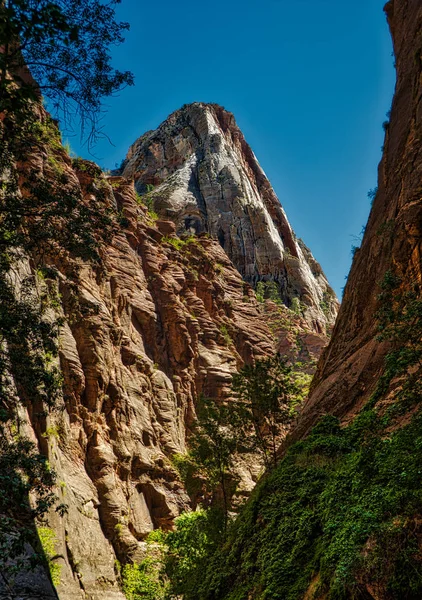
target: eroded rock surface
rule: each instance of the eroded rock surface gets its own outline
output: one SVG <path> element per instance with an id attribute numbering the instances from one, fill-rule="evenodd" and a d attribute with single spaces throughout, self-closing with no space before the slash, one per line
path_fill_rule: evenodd
<path id="1" fill-rule="evenodd" d="M 53 313 L 63 318 L 59 347 L 59 362 L 64 381 L 62 404 L 46 420 L 35 406 L 20 420 L 22 432 L 33 440 L 47 457 L 58 478 L 56 493 L 68 509 L 63 518 L 52 511 L 47 526 L 55 533 L 55 562 L 61 566 L 59 596 L 61 600 L 123 600 L 116 561 L 141 560 L 145 552 L 145 538 L 153 528 L 171 528 L 175 517 L 191 505 L 171 458 L 185 452 L 197 397 L 225 398 L 229 396 L 232 375 L 246 363 L 280 352 L 294 362 L 301 361 L 306 376 L 312 373 L 337 309 L 337 302 L 321 270 L 306 247 L 295 239 L 279 202 L 230 114 L 216 106 L 194 105 L 172 115 L 166 130 L 165 164 L 145 167 L 157 173 L 141 181 L 138 171 L 130 172 L 129 162 L 124 176 L 105 177 L 97 166 L 81 159 L 72 160 L 58 144 L 33 151 L 30 167 L 50 180 L 76 186 L 79 202 L 112 210 L 120 222 L 113 236 L 100 242 L 101 263 L 73 258 L 66 250 L 44 258 L 55 277 L 38 280 L 33 256 L 28 256 L 26 267 L 41 295 L 55 297 Z M 277 299 L 258 302 L 251 285 L 260 279 L 277 281 L 288 305 L 295 298 L 301 300 L 292 311 Z M 242 491 L 247 495 L 254 486 L 261 468 L 255 457 L 246 457 L 241 466 Z M 148 207 L 147 197 L 136 197 L 132 175 L 137 179 L 138 190 L 151 178 L 157 186 L 153 194 L 158 217 Z M 180 204 L 164 200 L 170 176 L 180 183 L 188 172 L 189 184 L 173 189 Z M 44 598 L 38 590 L 26 591 L 27 579 L 13 591 L 27 600 Z M 192 123 L 174 138 L 174 130 L 188 117 Z M 29 166 L 20 166 L 22 190 Z M 196 188 L 191 177 L 201 178 Z M 201 206 L 199 197 L 208 199 Z"/>
<path id="2" fill-rule="evenodd" d="M 322 332 L 333 324 L 338 310 L 338 302 L 319 265 L 305 245 L 294 234 L 283 209 L 271 185 L 239 128 L 232 114 L 216 104 L 195 103 L 183 107 L 168 117 L 157 130 L 144 134 L 130 148 L 121 170 L 124 176 L 134 178 L 138 193 L 148 195 L 160 217 L 174 220 L 178 234 L 187 231 L 197 233 L 205 231 L 218 241 L 245 280 L 253 285 L 260 281 L 274 280 L 277 284 L 283 301 L 289 307 L 296 298 L 302 303 L 307 320 L 315 331 Z"/>
<path id="3" fill-rule="evenodd" d="M 61 599 L 79 598 L 119 600 L 123 598 L 117 580 L 115 560 L 140 560 L 143 556 L 143 541 L 152 528 L 170 528 L 177 514 L 189 508 L 190 502 L 171 460 L 172 454 L 185 452 L 186 440 L 195 411 L 195 401 L 201 394 L 221 399 L 229 394 L 232 374 L 245 363 L 275 353 L 275 339 L 262 317 L 262 307 L 218 243 L 205 235 L 179 242 L 172 221 L 153 221 L 145 208 L 137 203 L 133 183 L 121 177 L 105 179 L 95 165 L 78 160 L 73 164 L 63 153 L 62 166 L 72 180 L 78 179 L 85 202 L 94 202 L 96 186 L 103 191 L 103 201 L 119 211 L 122 225 L 108 245 L 101 249 L 103 260 L 101 268 L 89 262 L 80 263 L 76 276 L 74 259 L 64 256 L 52 261 L 57 270 L 57 280 L 40 284 L 56 286 L 65 322 L 61 330 L 60 363 L 64 378 L 63 404 L 46 422 L 35 414 L 29 415 L 26 433 L 39 443 L 58 475 L 57 493 L 69 509 L 65 516 L 52 515 L 48 523 L 56 535 L 57 562 L 62 568 L 58 590 Z"/>

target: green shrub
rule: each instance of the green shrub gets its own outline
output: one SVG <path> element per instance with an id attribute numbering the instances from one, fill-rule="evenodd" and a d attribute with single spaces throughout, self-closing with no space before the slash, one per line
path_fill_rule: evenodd
<path id="1" fill-rule="evenodd" d="M 175 249 L 180 250 L 186 245 L 185 241 L 177 237 L 173 237 L 165 236 L 162 238 L 162 242 L 165 243 L 172 245 Z"/>
<path id="2" fill-rule="evenodd" d="M 171 461 L 178 472 L 181 479 L 189 496 L 194 497 L 198 494 L 202 487 L 202 483 L 200 478 L 198 475 L 198 466 L 190 453 L 182 454 L 178 453 L 171 456 Z"/>
<path id="3" fill-rule="evenodd" d="M 44 121 L 34 121 L 31 125 L 31 133 L 35 142 L 46 146 L 53 151 L 58 151 L 63 148 L 62 144 L 60 131 L 53 121 L 48 115 Z"/>
<path id="4" fill-rule="evenodd" d="M 138 205 L 147 207 L 149 217 L 153 220 L 158 220 L 158 214 L 154 210 L 154 198 L 150 194 L 154 187 L 152 184 L 146 184 L 147 192 L 145 195 L 141 195 L 136 191 L 136 201 Z"/>
<path id="5" fill-rule="evenodd" d="M 218 509 L 201 510 L 193 512 L 185 512 L 175 520 L 175 531 L 169 533 L 166 539 L 167 547 L 164 562 L 164 571 L 169 580 L 169 597 L 174 598 L 182 596 L 187 599 L 194 599 L 198 590 L 202 583 L 202 579 L 206 569 L 206 564 L 210 557 L 223 541 L 224 517 Z"/>
<path id="6" fill-rule="evenodd" d="M 257 283 L 255 293 L 256 291 L 256 297 L 259 302 L 263 303 L 265 299 L 269 299 L 279 305 L 283 303 L 280 295 L 280 291 L 278 286 L 276 282 L 272 281 L 261 281 Z"/>
<path id="7" fill-rule="evenodd" d="M 183 248 L 189 244 L 195 243 L 198 239 L 193 235 L 189 235 L 182 238 L 176 237 L 165 236 L 162 238 L 162 242 L 165 243 L 171 244 L 172 246 L 178 250 L 182 250 Z"/>
<path id="8" fill-rule="evenodd" d="M 148 210 L 148 217 L 149 217 L 151 221 L 155 222 L 155 221 L 159 220 L 159 216 L 158 213 L 152 210 Z"/>
<path id="9" fill-rule="evenodd" d="M 295 397 L 295 401 L 292 405 L 292 411 L 294 411 L 295 407 L 303 402 L 307 398 L 309 391 L 310 386 L 312 379 L 312 375 L 307 373 L 302 370 L 303 366 L 300 362 L 293 365 L 293 370 L 292 375 L 297 389 Z"/>
<path id="10" fill-rule="evenodd" d="M 148 557 L 138 564 L 127 564 L 123 567 L 121 572 L 123 592 L 128 600 L 164 600 L 165 596 L 165 585 L 160 578 L 160 563 L 154 557 Z"/>
<path id="11" fill-rule="evenodd" d="M 225 324 L 222 324 L 219 329 L 224 339 L 225 344 L 228 346 L 229 346 L 233 344 L 233 341 L 230 335 L 228 328 Z"/>
<path id="12" fill-rule="evenodd" d="M 161 545 L 165 544 L 167 534 L 162 530 L 160 529 L 155 529 L 149 533 L 146 540 L 148 544 L 157 544 Z"/>
<path id="13" fill-rule="evenodd" d="M 52 582 L 55 587 L 59 585 L 62 566 L 58 564 L 54 561 L 58 558 L 56 550 L 57 539 L 53 530 L 47 527 L 39 527 L 37 530 L 40 542 L 47 561 Z"/>
<path id="14" fill-rule="evenodd" d="M 257 283 L 256 290 L 256 297 L 258 302 L 263 303 L 265 298 L 265 289 L 264 282 L 261 281 Z"/>
<path id="15" fill-rule="evenodd" d="M 324 291 L 322 300 L 320 302 L 320 307 L 322 310 L 327 319 L 330 317 L 330 304 L 333 299 L 334 299 L 334 295 L 330 292 L 328 291 Z"/>
<path id="16" fill-rule="evenodd" d="M 299 298 L 295 297 L 293 298 L 292 299 L 290 308 L 296 315 L 300 315 L 301 313 L 301 306 Z"/>

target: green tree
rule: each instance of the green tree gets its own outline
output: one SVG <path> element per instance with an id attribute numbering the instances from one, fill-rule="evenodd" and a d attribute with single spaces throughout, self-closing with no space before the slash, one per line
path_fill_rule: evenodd
<path id="1" fill-rule="evenodd" d="M 263 303 L 266 298 L 281 306 L 282 302 L 279 287 L 275 281 L 269 280 L 271 281 L 259 281 L 256 286 L 256 297 L 259 302 Z"/>
<path id="2" fill-rule="evenodd" d="M 124 565 L 121 572 L 123 587 L 123 592 L 128 600 L 164 600 L 165 594 L 165 586 L 160 578 L 160 564 L 156 557 L 148 556 L 138 564 L 128 564 Z"/>
<path id="3" fill-rule="evenodd" d="M 280 291 L 278 286 L 276 282 L 271 280 L 265 283 L 266 291 L 266 296 L 271 300 L 277 304 L 282 304 L 282 301 L 280 295 Z"/>
<path id="4" fill-rule="evenodd" d="M 258 302 L 263 303 L 265 298 L 265 287 L 264 282 L 260 281 L 259 281 L 256 286 L 256 297 Z"/>
<path id="5" fill-rule="evenodd" d="M 294 407 L 298 402 L 300 390 L 296 380 L 293 368 L 278 356 L 274 356 L 244 367 L 238 374 L 234 375 L 232 388 L 237 397 L 230 403 L 230 411 L 229 416 L 231 425 L 243 441 L 243 449 L 260 452 L 267 468 L 273 468 L 277 462 L 277 449 L 280 438 L 287 425 L 291 422 Z"/>
<path id="6" fill-rule="evenodd" d="M 236 486 L 236 477 L 234 467 L 234 459 L 238 444 L 237 432 L 231 427 L 229 418 L 230 410 L 230 405 L 218 402 L 205 398 L 201 398 L 197 406 L 197 420 L 193 427 L 192 435 L 189 441 L 189 455 L 196 471 L 202 478 L 207 495 L 212 498 L 213 505 L 219 505 L 218 499 L 221 494 L 221 504 L 224 516 L 224 527 L 227 526 L 228 515 L 231 504 L 230 500 Z"/>
<path id="7" fill-rule="evenodd" d="M 169 582 L 168 598 L 178 598 L 182 595 L 186 600 L 194 599 L 205 565 L 204 561 L 224 540 L 228 525 L 232 497 L 236 487 L 235 459 L 238 443 L 237 433 L 229 423 L 230 404 L 201 397 L 196 405 L 197 419 L 193 426 L 189 442 L 189 450 L 187 454 L 174 457 L 175 464 L 189 492 L 197 499 L 200 493 L 205 507 L 183 514 L 175 520 L 175 530 L 166 535 L 165 541 L 166 547 L 164 554 L 164 572 Z"/>
<path id="8" fill-rule="evenodd" d="M 195 600 L 210 558 L 223 543 L 225 538 L 225 531 L 219 511 L 211 508 L 207 510 L 201 509 L 194 512 L 187 512 L 178 517 L 175 521 L 175 530 L 166 535 L 166 549 L 164 553 L 164 573 L 168 580 L 168 598 L 175 599 L 182 597 L 186 600 Z"/>
<path id="9" fill-rule="evenodd" d="M 112 0 L 105 4 L 97 0 L 3 0 L 0 7 L 0 46 L 3 50 L 0 54 L 0 108 L 16 114 L 16 110 L 28 112 L 28 99 L 38 101 L 41 94 L 49 99 L 52 109 L 70 125 L 74 117 L 82 122 L 82 130 L 91 145 L 101 131 L 99 127 L 104 97 L 110 96 L 127 85 L 133 85 L 133 75 L 129 72 L 122 72 L 111 68 L 110 46 L 123 42 L 123 32 L 129 28 L 128 24 L 115 22 L 115 6 L 121 0 Z"/>

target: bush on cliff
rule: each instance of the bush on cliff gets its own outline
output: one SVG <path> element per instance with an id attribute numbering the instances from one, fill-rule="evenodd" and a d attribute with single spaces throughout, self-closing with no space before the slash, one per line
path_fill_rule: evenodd
<path id="1" fill-rule="evenodd" d="M 343 429 L 334 417 L 326 416 L 306 440 L 295 444 L 275 470 L 259 485 L 229 532 L 227 542 L 210 557 L 200 585 L 193 595 L 185 594 L 185 600 L 246 600 L 250 598 L 272 600 L 301 600 L 313 579 L 315 584 L 314 597 L 335 600 L 365 597 L 365 583 L 392 600 L 419 600 L 422 596 L 421 560 L 418 551 L 418 542 L 422 534 L 420 523 L 422 500 L 422 415 L 417 415 L 409 426 L 388 435 L 383 421 L 371 409 L 362 413 L 354 423 Z"/>
<path id="2" fill-rule="evenodd" d="M 223 544 L 209 555 L 195 594 L 185 593 L 184 600 L 296 600 L 311 599 L 342 600 L 379 597 L 390 600 L 420 600 L 422 596 L 422 560 L 420 552 L 422 533 L 422 437 L 421 384 L 422 380 L 420 331 L 422 320 L 422 296 L 420 284 L 409 282 L 405 290 L 400 278 L 388 271 L 382 283 L 378 316 L 380 339 L 392 345 L 386 357 L 384 372 L 371 399 L 352 423 L 343 428 L 334 416 L 324 416 L 307 438 L 293 445 L 284 458 L 255 489 L 251 498 L 231 527 Z M 413 419 L 398 430 L 397 417 L 412 408 Z M 386 393 L 390 393 L 389 408 L 377 406 Z"/>

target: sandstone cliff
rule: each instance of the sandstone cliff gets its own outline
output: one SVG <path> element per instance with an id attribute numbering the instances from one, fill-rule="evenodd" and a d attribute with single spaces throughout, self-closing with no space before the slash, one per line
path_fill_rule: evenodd
<path id="1" fill-rule="evenodd" d="M 117 219 L 115 231 L 105 243 L 98 234 L 101 263 L 73 258 L 72 253 L 62 251 L 41 257 L 28 255 L 22 264 L 20 277 L 32 278 L 34 289 L 41 299 L 53 298 L 51 311 L 63 319 L 59 343 L 59 366 L 63 375 L 63 394 L 59 407 L 46 418 L 35 405 L 19 416 L 19 431 L 33 440 L 47 457 L 57 476 L 56 492 L 68 511 L 63 517 L 53 512 L 45 525 L 54 541 L 55 563 L 60 572 L 59 597 L 63 599 L 122 600 L 115 561 L 141 560 L 147 534 L 154 528 L 168 529 L 177 515 L 191 505 L 171 457 L 185 452 L 190 425 L 195 417 L 195 401 L 201 394 L 215 398 L 228 397 L 232 374 L 244 364 L 278 352 L 304 364 L 304 372 L 311 373 L 327 339 L 324 327 L 332 321 L 337 304 L 320 269 L 306 248 L 295 241 L 280 206 L 278 213 L 293 254 L 284 255 L 283 264 L 300 265 L 294 273 L 305 273 L 299 285 L 305 285 L 309 308 L 305 316 L 269 299 L 258 301 L 252 288 L 235 267 L 220 243 L 199 226 L 193 235 L 176 236 L 181 220 L 173 212 L 163 221 L 145 205 L 145 198 L 135 194 L 133 180 L 124 176 L 106 177 L 94 163 L 69 157 L 59 142 L 58 132 L 41 109 L 40 118 L 42 137 L 26 163 L 19 166 L 21 187 L 24 191 L 29 168 L 56 188 L 72 194 L 82 205 L 111 210 Z M 33 575 L 20 573 L 15 591 L 27 598 L 56 597 L 48 581 L 39 571 Z M 253 462 L 241 464 L 243 489 L 247 494 L 254 486 L 261 466 Z M 264 205 L 256 205 L 255 216 L 274 229 Z M 243 172 L 243 184 L 255 190 L 258 174 Z M 267 204 L 275 209 L 277 201 L 269 188 Z M 63 215 L 63 224 L 72 228 L 71 216 Z M 0 595 L 9 593 L 0 577 Z M 272 247 L 283 248 L 280 235 Z M 39 271 L 40 264 L 48 267 L 46 276 Z M 309 314 L 314 315 L 314 327 L 309 322 Z M 323 312 L 318 303 L 326 298 Z"/>
<path id="2" fill-rule="evenodd" d="M 58 492 L 69 508 L 65 518 L 53 517 L 51 524 L 57 536 L 57 553 L 62 556 L 61 584 L 58 588 L 60 598 L 123 598 L 116 582 L 114 559 L 140 558 L 142 547 L 139 543 L 154 527 L 169 527 L 174 517 L 190 505 L 171 460 L 172 453 L 183 453 L 187 430 L 194 414 L 194 401 L 201 393 L 215 397 L 227 395 L 232 374 L 243 362 L 274 352 L 272 335 L 260 317 L 254 295 L 235 270 L 218 243 L 204 237 L 187 242 L 179 249 L 172 244 L 174 226 L 169 222 L 151 222 L 145 209 L 137 205 L 132 184 L 123 178 L 111 178 L 111 184 L 102 179 L 108 195 L 115 198 L 126 225 L 103 251 L 105 268 L 101 274 L 90 264 L 83 264 L 76 286 L 70 275 L 71 264 L 59 265 L 59 290 L 66 322 L 61 335 L 60 358 L 65 394 L 61 414 L 53 415 L 45 427 L 33 416 L 32 425 L 60 481 Z M 69 175 L 79 178 L 86 201 L 93 201 L 87 189 L 98 171 L 93 165 L 79 161 L 75 170 L 68 164 Z"/>
<path id="3" fill-rule="evenodd" d="M 195 103 L 183 107 L 171 115 L 158 128 L 143 135 L 132 145 L 122 166 L 121 173 L 126 177 L 134 178 L 138 192 L 144 195 L 149 186 L 154 186 L 149 195 L 160 217 L 174 220 L 178 234 L 188 231 L 196 233 L 205 231 L 218 241 L 245 280 L 256 287 L 258 281 L 276 281 L 283 302 L 288 306 L 299 300 L 307 320 L 315 331 L 322 333 L 334 323 L 338 308 L 338 302 L 319 265 L 305 245 L 296 238 L 285 213 L 266 176 L 236 123 L 232 114 L 216 104 Z"/>

